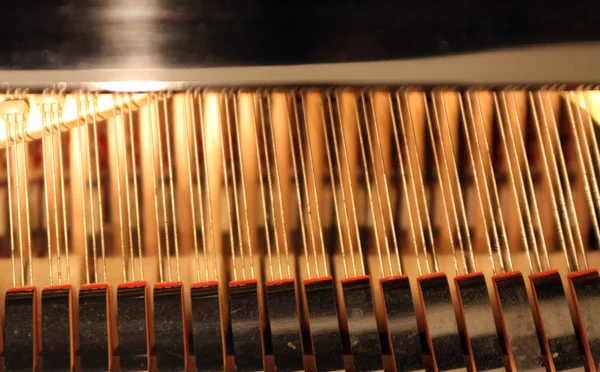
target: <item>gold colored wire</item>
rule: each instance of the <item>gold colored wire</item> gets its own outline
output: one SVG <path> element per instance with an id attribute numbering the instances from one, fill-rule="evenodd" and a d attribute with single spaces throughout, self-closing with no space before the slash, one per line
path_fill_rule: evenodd
<path id="1" fill-rule="evenodd" d="M 251 279 L 255 278 L 253 254 L 249 220 L 247 196 L 245 181 L 243 161 L 241 146 L 239 122 L 238 113 L 237 94 L 233 94 L 234 116 L 234 125 L 237 136 L 235 136 L 237 145 L 238 158 L 240 162 L 240 172 L 242 195 L 242 200 L 244 207 L 244 215 L 249 257 L 250 265 Z M 242 242 L 241 236 L 239 241 Z M 227 99 L 226 101 L 226 107 L 227 105 Z M 229 138 L 231 141 L 231 136 Z"/>
<path id="2" fill-rule="evenodd" d="M 64 242 L 65 260 L 66 268 L 67 282 L 70 282 L 70 253 L 68 237 L 68 230 L 66 207 L 66 199 L 64 183 L 64 179 L 62 143 L 62 137 L 61 133 L 62 119 L 63 117 L 61 103 L 56 104 L 57 109 L 56 110 L 57 118 L 56 122 L 59 154 L 59 173 L 61 197 Z"/>
<path id="3" fill-rule="evenodd" d="M 467 214 L 465 208 L 465 204 L 463 196 L 462 188 L 460 184 L 460 179 L 456 160 L 457 156 L 452 139 L 449 126 L 448 112 L 446 108 L 444 95 L 442 92 L 440 95 L 442 110 L 446 124 L 446 132 L 450 147 L 451 153 L 451 162 L 455 177 L 455 181 L 457 186 L 457 191 L 460 210 L 460 216 L 462 216 L 462 222 L 465 227 L 465 233 L 467 249 L 469 253 L 471 261 L 471 268 L 475 273 L 477 270 L 470 234 L 470 229 L 467 218 Z M 464 250 L 464 246 L 462 251 L 463 265 L 467 273 L 469 272 L 469 268 Z M 439 120 L 437 120 L 438 135 L 442 137 Z M 437 108 L 434 104 L 434 111 L 437 117 Z M 459 220 L 457 216 L 456 219 L 457 227 L 459 227 Z M 444 156 L 444 161 L 446 161 L 446 156 Z"/>
<path id="4" fill-rule="evenodd" d="M 86 284 L 90 284 L 90 275 L 89 252 L 87 233 L 87 220 L 85 204 L 85 182 L 83 174 L 83 151 L 82 132 L 81 119 L 82 115 L 81 104 L 81 96 L 79 95 L 76 100 L 77 102 L 77 122 L 78 146 L 79 174 L 80 182 L 81 202 L 84 244 L 84 257 L 86 276 Z M 85 116 L 87 119 L 87 111 Z M 87 125 L 85 127 L 87 130 Z"/>
<path id="5" fill-rule="evenodd" d="M 53 193 L 53 209 L 55 221 L 55 230 L 57 246 L 56 248 L 57 256 L 57 269 L 58 285 L 62 284 L 62 280 L 61 273 L 62 268 L 60 246 L 60 239 L 59 222 L 57 206 L 58 203 L 57 198 L 57 184 L 55 175 L 56 171 L 54 151 L 54 141 L 53 136 L 54 126 L 51 121 L 50 129 L 51 161 L 52 170 L 51 175 L 52 175 Z M 51 108 L 52 112 L 55 111 Z"/>
<path id="6" fill-rule="evenodd" d="M 103 211 L 102 190 L 100 170 L 99 161 L 98 144 L 97 123 L 97 97 L 93 95 L 93 100 L 92 100 L 94 107 L 92 111 L 93 113 L 93 122 L 94 145 L 95 168 L 97 181 L 99 213 L 100 219 L 99 223 L 100 227 L 101 247 L 101 253 L 103 265 L 103 281 L 107 283 L 106 260 L 106 254 L 105 243 L 104 230 Z"/>
<path id="7" fill-rule="evenodd" d="M 340 156 L 338 142 L 338 137 L 334 126 L 332 132 L 333 146 L 335 154 L 337 165 L 340 175 L 340 186 L 344 208 L 345 223 L 348 228 L 346 230 L 349 243 L 349 248 L 354 278 L 357 276 L 357 272 L 354 254 L 353 240 L 351 235 L 347 201 L 345 196 L 346 192 L 343 180 L 342 171 L 342 166 L 340 163 Z M 360 239 L 360 235 L 359 226 L 357 218 L 356 207 L 354 197 L 354 193 L 350 171 L 348 156 L 344 135 L 343 124 L 340 114 L 339 118 L 340 135 L 343 146 L 346 174 L 349 184 L 350 202 L 352 210 L 352 214 L 356 237 L 357 247 L 360 251 L 362 249 Z M 335 123 L 334 118 L 333 107 L 330 94 L 328 94 L 328 102 L 330 109 L 330 118 L 332 125 Z M 338 93 L 336 91 L 336 108 L 338 113 L 341 113 Z M 363 269 L 364 274 L 364 266 Z"/>
<path id="8" fill-rule="evenodd" d="M 47 104 L 42 104 L 42 120 L 43 128 L 42 141 L 42 151 L 43 155 L 42 157 L 43 169 L 44 189 L 44 193 L 46 216 L 47 226 L 46 226 L 48 246 L 48 263 L 49 281 L 49 285 L 53 285 L 52 255 L 52 229 L 51 224 L 49 203 L 48 188 L 47 166 L 46 164 L 47 158 L 45 141 L 46 143 L 47 114 Z M 14 243 L 10 245 L 13 250 L 14 248 Z M 11 256 L 14 257 L 14 253 L 11 252 Z M 13 264 L 13 274 L 14 272 L 14 262 Z M 12 218 L 12 213 L 10 213 L 10 217 Z M 7 134 L 7 139 L 8 138 L 8 131 Z"/>
<path id="9" fill-rule="evenodd" d="M 426 118 L 432 151 L 434 158 L 434 162 L 437 173 L 444 213 L 450 238 L 452 253 L 456 275 L 460 275 L 458 263 L 456 256 L 456 244 L 450 219 L 448 203 L 444 191 L 444 185 L 442 179 L 442 172 L 437 151 L 437 143 L 434 137 L 433 128 L 433 123 L 431 118 L 427 101 L 427 97 L 423 95 L 424 110 L 426 114 Z M 457 227 L 458 225 L 458 218 L 456 212 L 454 195 L 452 190 L 453 185 L 449 185 L 451 204 L 453 206 L 454 220 Z M 457 235 L 459 247 L 463 251 L 462 237 L 459 228 L 457 228 Z M 446 160 L 444 155 L 445 172 L 449 183 L 450 181 L 450 176 Z M 436 119 L 439 127 L 439 119 L 436 112 Z M 441 146 L 443 147 L 442 139 L 440 137 Z M 435 102 L 433 105 L 435 111 Z"/>
<path id="10" fill-rule="evenodd" d="M 497 274 L 494 257 L 494 251 L 490 237 L 488 223 L 485 213 L 480 183 L 472 148 L 468 125 L 463 102 L 462 96 L 459 92 L 458 96 L 460 112 L 466 139 L 469 156 L 473 171 L 473 177 L 475 181 L 477 195 L 482 217 L 485 233 L 486 242 L 488 246 L 489 253 L 493 274 Z M 484 161 L 481 153 L 481 149 L 473 114 L 472 108 L 470 105 L 470 96 L 467 92 L 467 101 L 469 105 L 476 147 L 480 166 L 482 170 L 484 189 L 486 193 L 485 197 L 488 203 L 488 212 L 492 221 L 494 236 L 494 244 L 497 252 L 501 252 L 494 214 L 491 202 L 491 195 L 489 189 L 487 178 L 484 167 Z M 504 272 L 504 267 L 501 257 L 500 262 L 502 272 Z M 481 125 L 485 127 L 485 124 L 482 119 Z"/>
<path id="11" fill-rule="evenodd" d="M 28 174 L 27 170 L 28 166 L 27 143 L 23 143 L 21 149 L 22 147 L 22 156 L 24 160 L 24 165 L 23 169 L 24 175 L 25 209 L 26 229 L 27 227 L 26 235 L 27 233 L 28 263 L 29 285 L 33 285 L 33 261 L 32 246 L 31 237 L 30 214 L 29 203 L 28 180 Z M 25 137 L 25 125 L 20 125 L 21 131 L 21 138 L 24 139 Z"/>
<path id="12" fill-rule="evenodd" d="M 422 274 L 422 270 L 420 256 L 411 205 L 411 199 L 409 196 L 409 191 L 406 179 L 407 176 L 405 170 L 403 157 L 398 134 L 398 125 L 396 117 L 393 112 L 394 108 L 392 95 L 390 94 L 388 98 L 391 113 L 394 141 L 397 152 L 399 168 L 400 170 L 400 180 L 401 178 L 403 188 L 411 232 L 412 241 L 414 249 L 418 272 L 420 277 Z M 425 241 L 422 228 L 420 229 L 421 243 L 425 246 Z M 399 272 L 402 273 L 402 269 L 399 258 L 398 260 Z M 399 114 L 402 115 L 402 111 L 398 101 Z M 409 163 L 409 170 L 412 171 Z M 416 190 L 413 190 L 416 196 Z M 420 207 L 416 204 L 417 209 Z"/>
<path id="13" fill-rule="evenodd" d="M 376 112 L 375 113 L 374 98 L 371 91 L 370 97 L 372 116 L 374 121 L 375 135 L 380 162 L 382 166 L 383 182 L 387 206 L 389 220 L 391 225 L 392 240 L 397 260 L 397 264 L 399 272 L 399 275 L 402 275 L 402 270 L 400 260 L 399 247 L 391 204 L 387 173 L 383 153 L 382 144 Z M 390 260 L 390 271 L 393 276 L 393 272 Z M 383 223 L 385 227 L 385 218 L 383 218 Z M 372 153 L 373 163 L 375 160 Z M 369 131 L 367 131 L 368 136 L 370 136 Z M 389 250 L 388 252 L 388 260 L 389 258 Z"/>
<path id="14" fill-rule="evenodd" d="M 332 188 L 332 198 L 334 203 L 335 215 L 337 226 L 338 237 L 341 251 L 342 263 L 343 263 L 344 279 L 348 278 L 348 272 L 346 258 L 345 246 L 343 238 L 342 225 L 339 217 L 340 213 L 336 195 L 337 193 L 337 189 L 335 181 L 335 176 L 333 170 L 333 164 L 331 157 L 330 145 L 327 131 L 323 102 L 320 101 L 321 114 L 323 125 L 323 132 L 326 148 L 326 152 L 328 164 L 329 175 Z M 351 239 L 349 239 L 349 244 L 351 244 Z M 334 127 L 332 131 L 336 131 Z M 343 184 L 342 180 L 339 184 Z"/>
<path id="15" fill-rule="evenodd" d="M 12 136 L 10 134 L 10 127 L 9 123 L 13 122 L 9 119 L 7 114 L 5 125 L 5 129 L 7 141 L 7 146 L 5 147 L 6 153 L 7 179 L 8 201 L 9 223 L 9 230 L 11 249 L 12 280 L 13 287 L 16 287 L 16 276 L 15 253 L 14 224 L 13 221 L 13 216 L 12 205 L 13 201 L 12 192 L 11 170 L 10 163 L 10 140 Z M 48 241 L 50 245 L 50 237 L 48 237 Z M 51 253 L 49 250 L 49 256 Z M 43 178 L 46 180 L 46 177 Z"/>
<path id="16" fill-rule="evenodd" d="M 276 147 L 275 142 L 275 135 L 273 129 L 271 131 L 271 142 L 274 161 L 275 174 L 277 185 L 277 189 L 280 206 L 280 215 L 282 227 L 283 241 L 284 249 L 286 258 L 288 278 L 291 278 L 291 273 L 289 253 L 287 231 L 286 227 L 285 218 L 284 203 L 281 188 L 281 183 L 279 165 L 277 160 L 278 156 Z M 272 129 L 273 127 L 273 117 L 271 107 L 272 107 L 271 100 L 271 95 L 267 95 L 267 101 L 269 116 Z M 264 126 L 263 128 L 263 135 L 264 133 Z"/>
<path id="17" fill-rule="evenodd" d="M 128 108 L 129 132 L 131 137 L 130 144 L 130 150 L 132 161 L 133 178 L 134 188 L 134 200 L 136 215 L 137 238 L 138 246 L 138 256 L 140 276 L 141 280 L 144 280 L 143 261 L 142 240 L 142 236 L 140 219 L 140 215 L 138 187 L 137 164 L 135 153 L 134 143 L 133 118 L 132 114 L 133 108 L 132 109 L 133 98 L 130 93 L 128 96 Z"/>
<path id="18" fill-rule="evenodd" d="M 97 253 L 96 236 L 95 211 L 93 197 L 91 158 L 91 152 L 89 140 L 89 103 L 87 94 L 82 98 L 81 94 L 77 97 L 78 101 L 78 104 L 81 105 L 81 100 L 84 98 L 86 103 L 85 108 L 85 116 L 84 116 L 86 135 L 87 165 L 88 190 L 89 194 L 92 229 L 92 249 L 93 261 L 94 283 L 98 283 L 97 264 Z M 83 147 L 83 144 L 80 140 L 80 146 Z M 87 232 L 86 229 L 84 236 Z M 82 168 L 83 164 L 81 164 Z M 87 241 L 87 234 L 86 236 Z"/>
<path id="19" fill-rule="evenodd" d="M 157 122 L 157 144 L 159 161 L 158 161 L 160 176 L 160 181 L 164 224 L 165 236 L 165 245 L 167 272 L 167 279 L 170 283 L 172 280 L 172 275 L 170 245 L 169 223 L 168 218 L 167 201 L 165 181 L 164 162 L 162 143 L 160 112 L 160 108 L 159 97 L 156 95 L 154 96 Z M 173 229 L 176 229 L 175 225 Z"/>
<path id="20" fill-rule="evenodd" d="M 115 144 L 116 170 L 118 202 L 119 222 L 121 252 L 122 268 L 123 282 L 127 282 L 127 270 L 125 254 L 125 245 L 123 229 L 123 212 L 121 196 L 121 188 L 120 159 L 118 147 L 119 147 L 118 134 L 118 124 L 116 110 L 117 101 L 116 100 L 116 95 L 113 94 L 112 98 L 113 102 L 112 108 L 113 112 L 114 123 L 113 130 L 114 131 L 113 136 Z"/>
<path id="21" fill-rule="evenodd" d="M 365 179 L 369 201 L 373 217 L 374 230 L 378 259 L 382 276 L 385 277 L 385 271 L 380 244 L 380 240 L 375 217 L 376 213 L 372 194 L 371 181 L 368 169 L 369 168 L 365 150 L 366 144 L 364 140 L 360 126 L 359 110 L 357 105 L 356 98 L 354 98 L 354 105 L 356 117 L 357 129 L 360 145 L 362 158 L 364 167 Z M 377 194 L 378 198 L 379 214 L 383 216 L 382 202 L 379 190 L 379 186 L 376 175 L 374 178 L 376 183 Z M 365 127 L 368 128 L 369 124 L 363 95 L 361 93 L 361 100 L 365 124 Z M 387 232 L 384 224 L 383 228 L 384 240 L 389 258 L 389 243 L 387 237 Z M 388 260 L 390 275 L 393 275 L 391 261 Z M 360 261 L 364 262 L 362 250 L 359 249 Z M 368 140 L 371 147 L 370 134 Z"/>
<path id="22" fill-rule="evenodd" d="M 172 212 L 174 241 L 177 275 L 177 282 L 181 281 L 180 259 L 178 237 L 178 229 L 176 209 L 176 201 L 174 193 L 175 191 L 172 161 L 170 139 L 170 124 L 168 118 L 167 101 L 167 97 L 164 95 L 162 96 L 166 138 L 165 137 L 168 169 L 170 191 L 171 211 Z"/>
<path id="23" fill-rule="evenodd" d="M 153 193 L 155 216 L 157 240 L 157 245 L 159 269 L 159 281 L 164 283 L 164 272 L 162 254 L 162 249 L 160 229 L 160 224 L 157 181 L 156 172 L 156 166 L 154 138 L 155 138 L 154 119 L 154 115 L 156 114 L 154 105 L 157 105 L 155 94 L 149 95 L 148 106 L 148 112 L 149 128 L 151 139 L 150 147 L 151 149 L 151 162 L 153 186 Z"/>
<path id="24" fill-rule="evenodd" d="M 298 178 L 299 174 L 294 146 L 294 142 L 292 132 L 291 116 L 289 110 L 289 102 L 286 101 L 286 113 L 288 128 L 288 132 L 290 143 L 294 174 L 295 187 L 296 191 L 299 214 L 300 227 L 303 244 L 303 248 L 308 279 L 311 279 L 311 273 L 309 261 L 308 246 L 306 229 L 304 221 L 304 211 L 303 207 L 300 182 Z M 295 95 L 292 95 L 296 124 L 298 121 L 298 114 L 295 99 Z M 301 145 L 299 149 L 302 155 Z M 314 245 L 314 238 L 313 240 L 313 247 Z M 317 273 L 318 271 L 318 265 L 317 267 Z"/>
<path id="25" fill-rule="evenodd" d="M 320 208 L 320 203 L 317 188 L 316 181 L 316 177 L 313 158 L 312 151 L 312 147 L 310 137 L 306 112 L 306 104 L 304 94 L 301 94 L 302 105 L 305 121 L 307 126 L 305 136 L 307 144 L 308 152 L 309 166 L 311 173 L 312 182 L 313 186 L 313 193 L 315 201 L 317 208 L 316 214 L 317 218 L 317 224 L 318 230 L 321 246 L 322 256 L 325 276 L 328 276 L 328 269 L 324 244 L 323 227 L 321 219 Z M 317 260 L 317 250 L 315 245 L 314 249 L 315 257 L 315 263 Z M 307 202 L 310 206 L 310 201 L 307 196 Z"/>
<path id="26" fill-rule="evenodd" d="M 191 164 L 189 130 L 189 110 L 188 106 L 189 98 L 189 91 L 187 91 L 183 97 L 184 105 L 184 116 L 185 120 L 184 124 L 186 153 L 187 161 L 188 181 L 188 185 L 190 192 L 191 216 L 192 218 L 192 227 L 194 250 L 194 254 L 196 266 L 196 281 L 200 283 L 200 263 L 198 246 L 197 229 L 193 181 L 192 169 Z M 205 252 L 204 257 L 206 261 L 206 247 L 204 231 L 204 219 L 201 213 L 201 224 L 203 251 Z M 205 261 L 206 276 L 205 281 L 208 282 L 208 268 Z M 201 211 L 203 208 L 203 201 L 201 197 L 199 200 Z M 191 113 L 193 124 L 195 126 L 194 112 Z M 194 141 L 198 140 L 194 135 Z M 200 183 L 198 183 L 198 187 L 200 188 Z"/>
<path id="27" fill-rule="evenodd" d="M 225 143 L 223 129 L 223 125 L 221 115 L 221 107 L 220 103 L 221 95 L 217 99 L 218 123 L 220 124 L 218 129 L 221 143 L 221 149 L 223 172 L 223 176 L 225 188 L 227 209 L 228 210 L 229 232 L 231 253 L 233 270 L 234 281 L 237 281 L 237 271 L 235 255 L 234 229 L 233 216 L 229 194 L 229 182 L 227 172 Z M 246 279 L 245 275 L 243 255 L 243 251 L 241 251 L 241 241 L 240 246 L 241 257 L 240 257 L 242 269 L 242 280 Z M 240 242 L 242 238 L 239 225 L 238 223 L 238 235 Z M 234 179 L 234 191 L 237 186 Z M 232 169 L 232 174 L 235 174 L 235 169 Z M 236 203 L 236 212 L 237 210 L 237 201 Z M 228 113 L 226 113 L 227 117 Z"/>
<path id="28" fill-rule="evenodd" d="M 268 220 L 268 214 L 266 204 L 266 196 L 263 178 L 263 174 L 258 141 L 258 130 L 256 122 L 255 104 L 254 103 L 254 95 L 252 98 L 253 102 L 252 106 L 253 128 L 255 132 L 255 148 L 256 152 L 260 187 L 264 222 L 265 236 L 266 240 L 268 261 L 271 280 L 275 280 L 272 259 L 272 249 L 270 237 L 270 230 Z M 279 266 L 280 280 L 282 276 L 281 262 L 279 256 L 279 246 L 277 242 L 277 234 L 276 221 L 274 209 L 274 202 L 272 193 L 271 192 L 270 202 L 274 223 L 275 239 L 275 243 L 277 246 L 277 253 Z M 262 105 L 260 105 L 261 115 L 261 125 L 264 129 L 265 122 L 263 113 L 262 115 Z M 271 183 L 270 178 L 269 163 L 266 167 L 268 174 L 269 184 Z M 268 159 L 268 152 L 265 150 L 265 159 Z"/>
<path id="29" fill-rule="evenodd" d="M 209 231 L 211 238 L 211 244 L 213 265 L 214 281 L 218 278 L 217 268 L 216 249 L 214 239 L 215 234 L 214 229 L 212 211 L 212 205 L 210 187 L 208 172 L 208 162 L 206 154 L 207 149 L 205 140 L 205 136 L 203 108 L 203 94 L 201 91 L 198 95 L 199 117 L 199 122 L 201 134 L 203 151 L 203 158 L 204 168 L 206 172 L 205 175 L 205 182 L 207 199 L 209 227 Z M 195 154 L 196 171 L 198 187 L 199 199 L 203 201 L 201 190 L 200 176 L 196 135 L 195 121 L 194 123 L 192 132 L 195 140 L 193 141 Z M 205 251 L 205 264 L 207 267 L 206 255 Z M 204 227 L 204 218 L 202 218 L 203 222 L 202 226 Z M 203 235 L 204 237 L 204 230 L 202 230 Z M 206 270 L 208 275 L 208 267 Z"/>

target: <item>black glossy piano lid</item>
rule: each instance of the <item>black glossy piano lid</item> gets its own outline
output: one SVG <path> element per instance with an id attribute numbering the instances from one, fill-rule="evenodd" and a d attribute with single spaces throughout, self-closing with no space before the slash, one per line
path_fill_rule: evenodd
<path id="1" fill-rule="evenodd" d="M 299 2 L 255 0 L 238 1 L 208 0 L 165 0 L 159 1 L 105 0 L 23 0 L 0 2 L 0 38 L 4 41 L 0 50 L 0 69 L 63 69 L 145 67 L 169 67 L 296 64 L 376 60 L 450 54 L 520 45 L 596 40 L 600 40 L 600 3 L 595 0 L 565 1 L 561 0 L 505 1 L 357 0 L 343 2 L 312 0 Z"/>

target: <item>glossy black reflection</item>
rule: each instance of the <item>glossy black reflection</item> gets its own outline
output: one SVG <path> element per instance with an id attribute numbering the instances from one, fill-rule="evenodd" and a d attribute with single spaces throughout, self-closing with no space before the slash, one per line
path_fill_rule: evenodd
<path id="1" fill-rule="evenodd" d="M 597 320 L 600 319 L 600 277 L 597 270 L 587 270 L 589 271 L 577 272 L 569 275 L 569 281 L 571 288 L 579 325 L 580 334 L 583 342 L 584 349 L 588 351 L 591 358 L 591 363 L 595 365 L 596 369 L 600 369 L 600 322 Z"/>
<path id="2" fill-rule="evenodd" d="M 466 371 L 463 348 L 461 342 L 457 325 L 449 286 L 447 278 L 444 273 L 437 273 L 418 278 L 418 282 L 426 318 L 428 335 L 431 351 L 438 371 Z"/>
<path id="3" fill-rule="evenodd" d="M 36 291 L 35 287 L 26 287 L 22 288 L 14 288 L 7 291 L 5 298 L 4 341 L 4 349 L 5 371 L 30 371 L 34 370 L 35 360 L 38 356 L 36 355 L 38 350 L 36 343 L 36 338 L 38 333 L 37 314 L 37 306 Z"/>
<path id="4" fill-rule="evenodd" d="M 505 370 L 502 351 L 495 323 L 485 279 L 482 273 L 474 273 L 454 278 L 459 296 L 460 305 L 465 325 L 465 331 L 466 341 L 471 353 L 476 367 L 478 371 L 501 371 Z"/>
<path id="5" fill-rule="evenodd" d="M 147 286 L 146 282 L 135 282 L 118 285 L 117 296 L 118 318 L 117 325 L 119 344 L 117 355 L 119 356 L 121 371 L 134 371 L 147 370 L 149 363 L 148 336 L 148 321 Z"/>
<path id="6" fill-rule="evenodd" d="M 236 370 L 241 372 L 246 371 L 258 371 L 263 370 L 263 360 L 262 337 L 258 300 L 258 285 L 256 280 L 249 280 L 245 281 L 231 282 L 229 285 L 230 309 L 230 315 L 232 330 L 233 344 L 235 356 Z"/>
<path id="7" fill-rule="evenodd" d="M 390 335 L 396 368 L 399 371 L 424 371 L 425 367 L 423 357 L 423 350 L 420 341 L 420 337 L 416 320 L 409 279 L 408 276 L 402 276 L 390 278 L 382 279 L 381 284 L 383 292 Z"/>
<path id="8" fill-rule="evenodd" d="M 318 371 L 333 371 L 344 370 L 343 353 L 342 348 L 340 331 L 333 282 L 331 277 L 326 277 L 308 280 L 303 281 L 305 294 L 309 315 L 310 327 L 313 350 Z"/>
<path id="9" fill-rule="evenodd" d="M 192 319 L 194 351 L 196 362 L 196 368 L 200 371 L 224 371 L 224 365 L 221 320 L 218 287 L 218 282 L 214 282 L 196 283 L 191 285 Z"/>
<path id="10" fill-rule="evenodd" d="M 80 287 L 79 295 L 79 352 L 81 367 L 83 371 L 105 371 L 109 370 L 109 360 L 112 355 L 112 350 L 110 349 L 109 334 L 110 321 L 109 316 L 109 301 L 110 295 L 108 285 L 99 285 L 93 284 Z"/>
<path id="11" fill-rule="evenodd" d="M 543 326 L 542 339 L 545 344 L 546 342 L 548 358 L 553 365 L 556 371 L 584 371 L 584 365 L 580 348 L 571 317 L 561 278 L 557 270 L 530 276 L 532 287 L 532 292 L 536 301 L 536 307 Z"/>
<path id="12" fill-rule="evenodd" d="M 342 281 L 342 287 L 347 317 L 351 347 L 355 368 L 359 371 L 377 371 L 383 369 L 381 355 L 381 346 L 374 313 L 372 296 L 371 291 L 370 280 L 368 276 L 347 279 Z"/>
<path id="13" fill-rule="evenodd" d="M 503 325 L 504 336 L 509 355 L 516 365 L 517 370 L 541 372 L 546 371 L 543 361 L 539 342 L 530 305 L 528 299 L 527 292 L 522 274 L 518 271 L 494 276 L 493 281 L 495 288 Z"/>
<path id="14" fill-rule="evenodd" d="M 298 300 L 296 290 L 296 282 L 292 279 L 287 280 L 275 281 L 266 284 L 269 314 L 272 345 L 277 371 L 299 371 L 304 369 L 302 351 L 303 353 L 299 319 L 298 314 Z"/>
<path id="15" fill-rule="evenodd" d="M 426 0 L 414 1 L 360 0 L 341 2 L 312 0 L 299 2 L 254 0 L 237 1 L 207 0 L 159 0 L 137 1 L 103 0 L 23 0 L 0 2 L 0 38 L 4 41 L 0 53 L 0 69 L 58 69 L 140 67 L 176 67 L 223 65 L 266 65 L 391 59 L 489 49 L 525 44 L 539 44 L 600 39 L 600 4 L 594 0 L 579 1 L 576 5 L 559 0 L 536 0 L 525 3 L 517 0 L 471 2 L 456 0 L 446 1 Z"/>
<path id="16" fill-rule="evenodd" d="M 42 291 L 42 306 L 41 304 L 42 318 L 41 324 L 42 332 L 42 363 L 44 371 L 66 371 L 71 369 L 72 353 L 73 351 L 71 346 L 73 333 L 73 317 L 71 313 L 72 305 L 72 294 L 73 288 L 69 285 L 59 285 L 44 288 Z"/>
<path id="17" fill-rule="evenodd" d="M 158 370 L 163 371 L 185 371 L 187 351 L 186 350 L 186 337 L 184 324 L 182 287 L 182 283 L 162 283 L 155 285 L 153 294 L 154 312 L 154 322 L 155 350 Z"/>

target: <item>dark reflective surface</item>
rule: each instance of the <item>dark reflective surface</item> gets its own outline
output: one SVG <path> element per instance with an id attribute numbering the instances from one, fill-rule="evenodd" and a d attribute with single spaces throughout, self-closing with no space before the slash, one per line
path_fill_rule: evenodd
<path id="1" fill-rule="evenodd" d="M 444 273 L 437 273 L 426 276 L 418 277 L 418 283 L 426 319 L 429 343 L 435 364 L 436 370 L 441 371 L 465 372 L 467 371 L 464 359 L 464 353 L 454 312 L 451 294 L 447 278 Z"/>
<path id="2" fill-rule="evenodd" d="M 343 2 L 311 0 L 299 2 L 248 0 L 239 2 L 215 0 L 21 0 L 1 3 L 0 10 L 3 20 L 0 24 L 0 69 L 54 69 L 168 67 L 295 64 L 326 62 L 379 60 L 454 53 L 519 45 L 592 40 L 600 40 L 600 4 L 594 0 L 565 2 L 557 0 L 520 2 L 516 0 L 498 1 L 465 0 L 435 1 L 356 0 Z"/>
<path id="3" fill-rule="evenodd" d="M 81 367 L 83 370 L 94 371 L 102 371 L 109 370 L 109 357 L 112 353 L 109 344 L 109 331 L 110 321 L 108 312 L 110 295 L 108 286 L 92 285 L 80 289 L 79 294 L 79 352 Z"/>
<path id="4" fill-rule="evenodd" d="M 351 348 L 354 362 L 354 366 L 357 371 L 378 371 L 383 369 L 381 354 L 380 338 L 378 333 L 373 304 L 370 281 L 368 276 L 360 277 L 343 280 L 342 285 L 345 306 L 347 316 Z"/>
<path id="5" fill-rule="evenodd" d="M 513 272 L 495 276 L 492 278 L 495 289 L 503 324 L 505 341 L 509 354 L 514 362 L 517 370 L 522 371 L 542 372 L 546 370 L 543 363 L 542 354 L 531 309 L 528 299 L 527 292 L 522 274 L 519 272 Z"/>
<path id="6" fill-rule="evenodd" d="M 465 326 L 465 334 L 472 358 L 478 371 L 501 371 L 505 370 L 502 351 L 500 343 L 484 275 L 480 272 L 454 278 L 456 285 Z"/>
<path id="7" fill-rule="evenodd" d="M 573 323 L 571 317 L 561 278 L 557 270 L 530 276 L 530 280 L 532 285 L 532 294 L 537 302 L 535 307 L 540 317 L 543 327 L 542 339 L 547 348 L 547 354 L 549 354 L 549 359 L 556 371 L 584 371 L 584 363 Z"/>
<path id="8" fill-rule="evenodd" d="M 233 347 L 235 358 L 236 370 L 241 372 L 260 371 L 264 369 L 263 363 L 262 334 L 260 320 L 258 298 L 258 285 L 256 280 L 247 280 L 249 281 L 230 282 L 229 286 L 230 308 L 230 316 L 232 329 Z"/>

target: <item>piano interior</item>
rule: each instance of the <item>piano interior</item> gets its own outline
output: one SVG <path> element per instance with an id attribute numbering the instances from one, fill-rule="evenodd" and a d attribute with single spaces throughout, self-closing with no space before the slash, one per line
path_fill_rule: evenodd
<path id="1" fill-rule="evenodd" d="M 4 369 L 10 370 L 237 371 L 378 371 L 595 371 L 600 362 L 600 329 L 596 323 L 600 299 L 599 161 L 600 97 L 594 87 L 423 88 L 419 87 L 333 87 L 213 88 L 129 93 L 57 90 L 9 90 L 0 96 L 0 223 Z"/>

